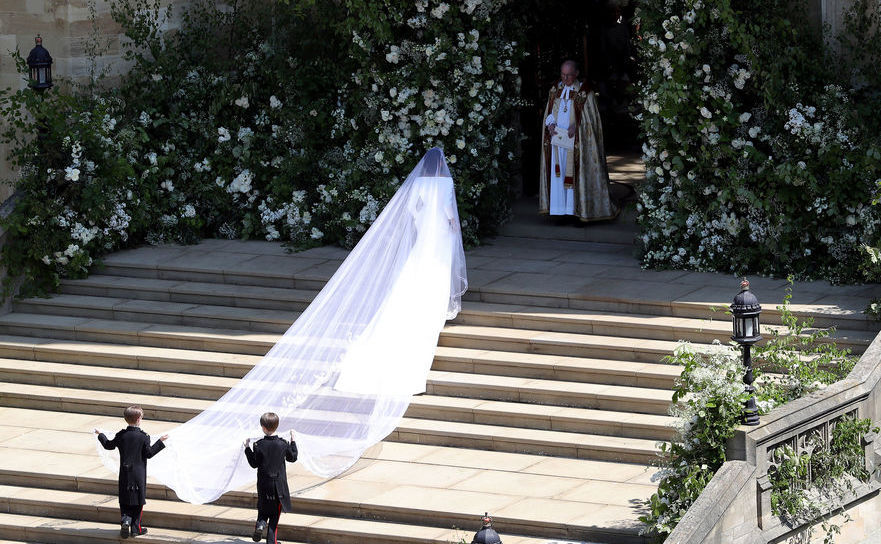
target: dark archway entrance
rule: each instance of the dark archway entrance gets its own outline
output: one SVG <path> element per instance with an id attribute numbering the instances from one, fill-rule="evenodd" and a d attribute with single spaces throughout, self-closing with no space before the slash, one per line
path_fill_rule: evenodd
<path id="1" fill-rule="evenodd" d="M 635 0 L 594 0 L 578 1 L 556 0 L 531 0 L 521 4 L 525 23 L 525 47 L 529 53 L 521 65 L 522 91 L 521 125 L 526 137 L 522 144 L 522 196 L 536 195 L 538 191 L 541 119 L 550 86 L 558 80 L 561 61 L 568 58 L 575 60 L 581 65 L 581 80 L 589 85 L 596 93 L 603 125 L 607 154 L 632 153 L 639 150 L 638 129 L 629 109 L 635 99 L 636 63 L 636 47 L 631 24 L 636 4 Z"/>

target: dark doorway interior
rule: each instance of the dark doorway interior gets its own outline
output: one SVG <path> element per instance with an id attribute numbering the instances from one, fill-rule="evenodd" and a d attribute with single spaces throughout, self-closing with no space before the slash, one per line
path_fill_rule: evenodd
<path id="1" fill-rule="evenodd" d="M 560 63 L 566 59 L 573 59 L 580 64 L 580 79 L 597 93 L 598 106 L 602 117 L 607 154 L 626 153 L 639 149 L 638 128 L 629 111 L 634 100 L 634 84 L 636 76 L 636 58 L 635 38 L 631 23 L 636 5 L 635 0 L 593 0 L 577 1 L 555 0 L 531 0 L 520 3 L 526 21 L 525 44 L 529 54 L 521 65 L 522 95 L 521 124 L 526 137 L 522 144 L 523 196 L 537 195 L 542 115 L 550 87 L 559 79 Z"/>

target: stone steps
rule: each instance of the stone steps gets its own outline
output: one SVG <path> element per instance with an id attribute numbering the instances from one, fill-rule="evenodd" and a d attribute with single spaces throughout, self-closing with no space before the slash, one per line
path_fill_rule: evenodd
<path id="1" fill-rule="evenodd" d="M 34 337 L 0 335 L 0 357 L 83 364 L 119 368 L 127 368 L 241 378 L 261 359 L 258 355 L 167 348 Z M 682 368 L 674 365 L 609 360 L 446 347 L 438 347 L 432 369 L 443 371 L 628 386 L 669 390 Z"/>
<path id="2" fill-rule="evenodd" d="M 407 415 L 416 418 L 478 423 L 590 433 L 595 426 L 614 430 L 597 433 L 640 438 L 670 439 L 672 418 L 666 416 L 670 404 L 669 393 L 664 390 L 501 377 L 431 371 L 427 386 L 428 394 L 414 397 Z M 109 376 L 106 367 L 0 358 L 0 382 L 135 394 L 212 401 L 217 399 L 236 383 L 236 378 L 208 376 L 193 377 L 165 371 L 151 371 L 131 369 L 117 369 Z M 630 429 L 628 424 L 637 426 L 649 435 Z"/>
<path id="3" fill-rule="evenodd" d="M 281 338 L 279 333 L 144 321 L 134 321 L 73 316 L 15 312 L 0 316 L 0 334 L 110 343 L 123 343 L 165 348 L 178 348 L 263 355 Z M 659 362 L 675 348 L 677 342 L 645 339 L 564 333 L 452 324 L 445 327 L 440 336 L 438 346 L 588 358 L 595 358 L 654 363 Z M 198 323 L 202 323 L 201 318 L 193 318 Z"/>
<path id="4" fill-rule="evenodd" d="M 17 516 L 8 520 L 10 525 L 18 524 L 25 527 L 25 534 L 46 542 L 54 542 L 48 537 L 75 537 L 70 541 L 91 542 L 91 537 L 113 541 L 119 540 L 119 512 L 115 495 L 75 492 L 3 485 L 0 489 L 0 500 L 5 512 Z M 286 542 L 330 542 L 342 544 L 375 544 L 396 543 L 419 544 L 446 544 L 451 531 L 443 528 L 348 518 L 333 518 L 288 512 L 282 516 L 278 536 Z M 145 527 L 150 520 L 162 530 L 153 529 L 154 537 L 148 531 L 147 540 L 137 536 L 137 541 L 178 542 L 181 537 L 204 542 L 200 535 L 206 533 L 219 542 L 228 542 L 229 535 L 239 535 L 243 541 L 253 532 L 255 509 L 207 505 L 196 507 L 166 500 L 151 500 L 143 521 Z M 54 518 L 62 518 L 62 522 L 56 525 L 46 522 Z M 0 525 L 0 536 L 5 536 L 6 529 Z M 537 540 L 520 538 L 523 543 Z M 71 525 L 67 520 L 79 520 Z"/>
<path id="5" fill-rule="evenodd" d="M 690 337 L 693 341 L 712 342 L 715 338 L 727 343 L 731 334 L 731 318 L 724 313 L 727 307 L 710 304 L 673 304 L 667 313 L 655 307 L 644 313 L 639 313 L 639 302 L 635 301 L 624 311 L 602 309 L 555 307 L 552 311 L 539 305 L 517 304 L 500 304 L 466 300 L 455 323 L 534 329 L 558 332 L 594 333 L 616 336 L 629 336 L 674 341 Z M 181 309 L 194 316 L 203 316 L 206 310 L 199 312 L 191 307 L 213 305 L 231 308 L 248 308 L 288 310 L 275 315 L 278 330 L 284 331 L 292 320 L 314 297 L 317 291 L 278 288 L 249 285 L 152 279 L 101 274 L 78 280 L 63 280 L 61 289 L 64 294 L 116 299 L 165 301 L 192 305 Z M 860 315 L 838 315 L 833 323 L 827 315 L 807 313 L 815 318 L 817 326 L 835 326 L 839 329 L 834 336 L 838 345 L 861 353 L 877 331 L 877 324 Z M 763 327 L 785 331 L 779 323 L 779 312 L 773 308 L 763 310 Z M 56 303 L 41 301 L 42 306 L 50 306 Z M 122 312 L 128 308 L 122 307 L 115 310 Z"/>
<path id="6" fill-rule="evenodd" d="M 442 333 L 439 346 L 472 347 L 478 345 L 485 349 L 499 349 L 499 345 L 514 345 L 516 350 L 563 355 L 620 359 L 622 350 L 628 354 L 637 340 L 641 349 L 635 352 L 635 361 L 656 362 L 671 351 L 668 343 L 687 338 L 694 342 L 710 343 L 717 339 L 724 342 L 730 337 L 730 323 L 671 317 L 564 310 L 549 312 L 524 307 L 506 308 L 501 305 L 466 303 L 459 318 Z M 149 300 L 63 294 L 48 298 L 30 299 L 14 302 L 16 313 L 90 318 L 102 320 L 131 321 L 284 334 L 300 312 L 280 310 Z M 833 339 L 839 347 L 861 354 L 875 336 L 873 332 L 856 330 L 848 331 L 838 330 Z M 546 333 L 558 333 L 554 339 L 572 346 L 572 334 L 578 335 L 578 343 L 585 344 L 584 335 L 593 335 L 601 339 L 590 348 L 561 350 L 549 347 L 548 340 L 554 341 Z M 527 348 L 518 345 L 531 337 L 535 338 Z M 541 334 L 526 335 L 516 331 L 541 331 Z M 605 344 L 624 344 L 605 350 Z M 766 325 L 765 330 L 783 328 Z M 624 338 L 615 342 L 609 338 Z M 653 343 L 648 340 L 657 340 L 663 343 Z"/>
<path id="7" fill-rule="evenodd" d="M 482 513 L 489 510 L 506 543 L 547 543 L 549 539 L 611 543 L 640 543 L 640 503 L 657 488 L 649 479 L 660 441 L 671 438 L 670 389 L 681 369 L 661 362 L 682 338 L 698 345 L 729 338 L 730 323 L 714 290 L 678 284 L 613 283 L 609 278 L 640 272 L 622 268 L 630 258 L 621 247 L 603 243 L 578 247 L 547 241 L 512 249 L 503 238 L 469 258 L 471 287 L 458 318 L 443 329 L 425 393 L 415 397 L 399 427 L 347 473 L 325 482 L 293 464 L 289 477 L 297 513 L 282 518 L 288 542 L 434 543 L 469 540 Z M 117 428 L 122 407 L 138 402 L 146 409 L 146 430 L 155 436 L 200 412 L 253 367 L 325 284 L 347 253 L 336 248 L 317 248 L 292 256 L 270 243 L 208 240 L 194 247 L 167 246 L 135 249 L 108 256 L 101 271 L 84 280 L 64 280 L 59 296 L 15 301 L 14 312 L 0 317 L 0 486 L 0 516 L 26 516 L 21 523 L 39 525 L 43 542 L 99 541 L 116 533 L 115 475 L 105 471 L 95 455 L 91 427 Z M 224 541 L 248 535 L 253 516 L 254 488 L 232 491 L 206 507 L 179 503 L 171 491 L 153 482 L 148 487 L 147 524 L 163 542 Z M 841 311 L 837 343 L 862 352 L 875 326 L 853 312 Z M 306 416 L 331 421 L 345 415 L 318 409 Z M 778 313 L 766 307 L 762 323 L 780 322 Z M 40 526 L 40 507 L 58 518 Z M 827 306 L 819 305 L 815 315 L 831 321 Z M 66 532 L 51 532 L 72 524 L 86 524 Z M 455 535 L 452 527 L 468 527 L 466 534 Z"/>
<path id="8" fill-rule="evenodd" d="M 120 541 L 118 523 L 51 518 L 41 515 L 28 515 L 0 513 L 0 536 L 14 540 L 0 540 L 0 544 L 20 544 L 24 543 L 55 544 L 62 542 L 70 544 L 116 543 Z M 144 544 L 167 544 L 171 543 L 202 544 L 229 544 L 229 536 L 201 532 L 170 530 L 170 529 L 150 527 L 147 535 L 137 537 L 137 542 Z M 303 541 L 295 542 L 287 541 L 291 544 L 301 544 Z"/>
<path id="9" fill-rule="evenodd" d="M 106 257 L 100 269 L 102 275 L 167 281 L 268 287 L 306 291 L 319 291 L 347 254 L 343 251 L 314 253 L 311 249 L 301 257 L 285 259 L 284 266 L 275 266 L 280 258 L 261 255 L 258 250 L 231 247 L 227 240 L 207 240 L 189 252 L 179 246 L 160 246 L 123 251 Z M 604 289 L 581 293 L 542 284 L 543 279 L 537 274 L 535 280 L 522 287 L 512 285 L 498 286 L 472 281 L 468 292 L 463 298 L 468 301 L 596 311 L 684 317 L 727 321 L 726 310 L 736 290 L 737 279 L 732 277 L 724 295 L 716 294 L 720 289 L 708 288 L 678 298 L 662 280 L 627 282 L 638 277 L 626 267 L 619 276 L 623 281 L 602 277 L 596 278 Z M 790 309 L 800 315 L 812 317 L 817 327 L 835 326 L 844 330 L 878 331 L 878 323 L 862 314 L 863 304 L 857 309 L 840 308 L 833 300 L 828 303 L 799 303 L 799 290 L 796 286 L 796 299 Z M 596 252 L 596 261 L 609 266 L 632 261 L 627 247 L 617 244 L 581 244 L 559 241 L 533 240 L 517 253 L 497 252 L 498 256 L 540 260 L 532 261 L 543 270 L 548 266 L 533 247 L 564 245 L 575 251 L 586 250 Z M 781 324 L 780 313 L 776 307 L 783 298 L 763 302 L 762 324 Z M 692 273 L 697 285 L 711 274 Z M 505 245 L 516 239 L 501 237 L 495 242 Z M 590 278 L 591 268 L 585 266 L 585 282 Z M 712 278 L 713 285 L 718 284 L 718 278 Z M 682 276 L 688 273 L 679 271 L 675 275 Z M 487 258 L 469 256 L 469 262 L 476 258 Z M 220 248 L 215 256 L 213 247 Z M 691 287 L 682 292 L 695 291 Z"/>
<path id="10" fill-rule="evenodd" d="M 506 406 L 504 412 L 492 405 L 482 410 L 462 406 L 448 409 L 459 414 L 460 419 L 468 418 L 478 421 L 486 419 L 487 423 L 405 417 L 388 439 L 410 443 L 465 447 L 518 453 L 555 454 L 584 459 L 597 459 L 644 463 L 651 463 L 658 451 L 655 439 L 622 437 L 626 434 L 655 435 L 666 433 L 665 424 L 669 422 L 664 416 L 640 417 L 636 414 L 622 414 L 616 419 L 614 413 L 596 414 L 562 410 L 560 417 L 552 418 L 538 409 L 531 413 L 529 408 Z M 139 404 L 144 409 L 145 417 L 183 423 L 209 406 L 211 401 L 131 392 L 123 392 L 22 383 L 18 381 L 13 383 L 0 383 L 0 406 L 109 416 L 118 414 L 131 403 Z M 545 426 L 566 428 L 578 425 L 621 435 L 588 434 L 561 430 L 498 425 L 499 420 L 511 425 L 512 420 L 531 418 L 535 421 L 547 418 Z M 424 412 L 433 409 L 428 402 L 417 402 L 414 412 Z M 455 399 L 447 402 L 455 405 Z"/>
<path id="11" fill-rule="evenodd" d="M 630 497 L 646 497 L 654 487 L 649 481 L 651 471 L 647 466 L 491 452 L 471 452 L 466 449 L 390 443 L 383 443 L 342 476 L 327 482 L 304 472 L 298 464 L 288 465 L 294 513 L 281 517 L 288 537 L 310 542 L 339 542 L 331 531 L 344 527 L 364 542 L 386 542 L 417 543 L 428 534 L 431 542 L 459 541 L 454 527 L 477 528 L 472 510 L 491 509 L 505 542 L 544 543 L 549 538 L 629 543 L 642 542 L 636 522 L 626 521 Z M 110 418 L 0 407 L 5 419 L 21 423 L 34 420 L 35 429 L 0 425 L 0 434 L 17 436 L 0 448 L 0 511 L 6 513 L 57 517 L 110 524 L 111 529 L 117 519 L 116 476 L 101 465 L 94 453 L 95 443 L 90 427 L 109 428 L 119 424 L 118 416 Z M 228 493 L 210 505 L 190 505 L 177 502 L 172 491 L 153 481 L 148 483 L 145 525 L 152 528 L 245 535 L 254 515 L 253 488 Z M 155 436 L 174 424 L 152 419 L 144 425 Z M 575 523 L 593 511 L 605 512 L 591 524 Z M 61 439 L 68 447 L 61 452 L 49 448 Z M 402 485 L 388 479 L 391 474 L 403 479 Z M 524 487 L 530 495 L 523 498 Z"/>

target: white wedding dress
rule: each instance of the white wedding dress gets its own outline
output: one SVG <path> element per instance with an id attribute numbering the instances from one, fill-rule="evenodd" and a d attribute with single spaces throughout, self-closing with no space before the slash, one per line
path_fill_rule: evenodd
<path id="1" fill-rule="evenodd" d="M 456 316 L 461 306 L 461 297 L 468 285 L 453 182 L 440 149 L 435 148 L 426 153 L 361 240 L 312 303 L 269 352 L 247 375 L 209 408 L 169 433 L 165 450 L 150 461 L 149 474 L 174 490 L 181 499 L 195 504 L 213 501 L 225 492 L 255 483 L 257 475 L 244 459 L 242 442 L 262 435 L 259 426 L 259 415 L 270 410 L 280 415 L 279 436 L 294 430 L 299 451 L 299 462 L 316 475 L 332 478 L 353 465 L 364 451 L 386 437 L 400 422 L 413 394 L 424 391 L 439 333 L 446 319 Z M 118 468 L 118 456 L 98 446 L 98 452 L 111 471 Z"/>

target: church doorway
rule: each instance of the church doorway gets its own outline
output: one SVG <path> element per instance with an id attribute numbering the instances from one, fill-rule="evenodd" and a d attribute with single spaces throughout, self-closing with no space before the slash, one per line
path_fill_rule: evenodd
<path id="1" fill-rule="evenodd" d="M 531 0 L 521 4 L 526 22 L 525 46 L 528 53 L 520 68 L 522 82 L 520 120 L 525 139 L 522 143 L 522 195 L 527 197 L 537 195 L 540 163 L 542 118 L 549 88 L 559 80 L 561 62 L 566 59 L 576 60 L 580 67 L 580 79 L 591 87 L 597 95 L 598 106 L 602 120 L 607 156 L 635 156 L 639 151 L 638 127 L 632 116 L 631 107 L 636 101 L 636 46 L 632 23 L 637 0 Z"/>

